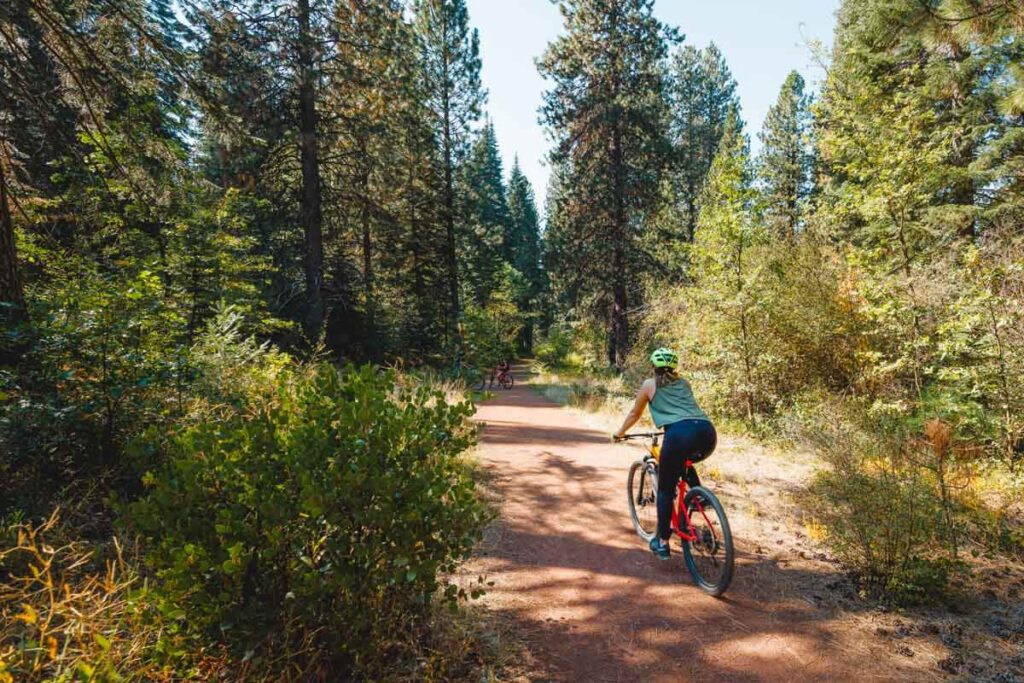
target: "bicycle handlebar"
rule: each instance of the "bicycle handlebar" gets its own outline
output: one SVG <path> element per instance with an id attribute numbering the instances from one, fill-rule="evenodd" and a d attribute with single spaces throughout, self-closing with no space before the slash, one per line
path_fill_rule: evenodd
<path id="1" fill-rule="evenodd" d="M 626 441 L 634 439 L 643 438 L 653 438 L 663 436 L 665 432 L 660 432 L 638 433 L 627 434 L 621 437 L 616 437 L 615 440 L 618 441 Z"/>

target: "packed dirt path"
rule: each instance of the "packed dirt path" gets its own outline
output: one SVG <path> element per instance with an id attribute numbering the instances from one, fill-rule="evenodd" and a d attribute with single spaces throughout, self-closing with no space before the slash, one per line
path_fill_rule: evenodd
<path id="1" fill-rule="evenodd" d="M 531 654 L 537 672 L 524 676 L 530 680 L 575 681 L 794 681 L 945 680 L 923 657 L 901 660 L 873 635 L 873 625 L 823 596 L 839 574 L 826 563 L 796 562 L 782 550 L 766 551 L 738 497 L 729 493 L 742 483 L 706 481 L 723 497 L 738 545 L 736 578 L 725 599 L 708 598 L 691 583 L 676 543 L 671 562 L 658 562 L 633 531 L 626 506 L 625 480 L 629 464 L 641 453 L 637 448 L 609 443 L 607 434 L 589 428 L 582 417 L 549 401 L 527 386 L 519 385 L 481 405 L 476 418 L 484 424 L 480 457 L 500 500 L 500 520 L 493 526 L 481 555 L 467 569 L 470 574 L 484 573 L 493 584 L 484 600 L 487 607 L 514 621 Z M 730 459 L 728 438 L 713 457 Z M 758 476 L 756 463 L 748 474 Z"/>

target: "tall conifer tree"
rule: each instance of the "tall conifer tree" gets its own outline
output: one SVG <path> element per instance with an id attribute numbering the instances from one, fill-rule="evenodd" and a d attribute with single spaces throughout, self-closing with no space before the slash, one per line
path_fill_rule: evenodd
<path id="1" fill-rule="evenodd" d="M 522 172 L 517 157 L 513 164 L 508 185 L 508 203 L 510 215 L 510 229 L 506 237 L 505 249 L 507 257 L 524 279 L 526 287 L 517 303 L 528 315 L 520 341 L 522 350 L 528 351 L 532 349 L 536 323 L 540 313 L 538 306 L 543 287 L 541 268 L 540 238 L 538 214 L 533 190 L 529 181 Z"/>
<path id="2" fill-rule="evenodd" d="M 625 0 L 617 3 L 600 0 L 568 0 L 560 4 L 567 33 L 551 43 L 539 63 L 540 71 L 554 83 L 546 94 L 541 116 L 558 143 L 552 160 L 565 164 L 569 175 L 563 212 L 572 244 L 587 272 L 583 278 L 594 311 L 607 324 L 607 360 L 614 366 L 623 367 L 630 345 L 629 308 L 639 303 L 635 296 L 637 279 L 650 265 L 641 248 L 642 235 L 660 202 L 659 186 L 669 151 L 663 63 L 676 34 L 653 17 L 653 0 Z"/>
<path id="3" fill-rule="evenodd" d="M 726 123 L 730 113 L 739 113 L 739 101 L 736 92 L 737 85 L 718 47 L 712 43 L 701 51 L 689 45 L 681 47 L 672 57 L 670 69 L 671 130 L 674 149 L 671 183 L 674 209 L 671 221 L 682 226 L 682 239 L 693 241 L 700 208 L 699 204 L 704 182 L 718 149 L 719 143 L 726 131 Z"/>
<path id="4" fill-rule="evenodd" d="M 794 70 L 785 80 L 775 104 L 768 112 L 761 134 L 762 150 L 758 164 L 758 176 L 762 184 L 765 216 L 772 230 L 782 237 L 794 237 L 802 220 L 806 201 L 811 191 L 813 179 L 813 153 L 810 139 L 810 99 L 804 92 L 804 79 Z"/>
<path id="5" fill-rule="evenodd" d="M 465 203 L 463 224 L 459 233 L 458 249 L 464 273 L 464 288 L 478 305 L 486 302 L 496 284 L 495 277 L 501 261 L 513 262 L 508 247 L 508 237 L 511 225 L 501 160 L 493 124 L 488 122 L 475 140 L 461 174 L 462 184 L 461 195 Z"/>
<path id="6" fill-rule="evenodd" d="M 458 263 L 458 226 L 461 221 L 457 182 L 459 167 L 467 154 L 472 126 L 479 118 L 485 95 L 480 78 L 479 38 L 476 30 L 470 28 L 466 0 L 417 0 L 415 4 L 415 23 L 421 46 L 425 83 L 436 136 L 441 149 L 441 173 L 443 178 L 444 208 L 443 218 L 446 231 L 446 262 L 448 273 L 449 325 L 457 351 L 461 352 L 460 318 L 461 314 Z"/>

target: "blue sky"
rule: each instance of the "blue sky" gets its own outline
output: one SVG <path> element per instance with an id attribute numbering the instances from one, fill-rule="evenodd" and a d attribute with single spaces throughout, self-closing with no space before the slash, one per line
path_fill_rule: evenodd
<path id="1" fill-rule="evenodd" d="M 754 151 L 758 149 L 757 133 L 786 76 L 794 68 L 800 72 L 814 85 L 822 76 L 806 43 L 817 40 L 830 44 L 838 0 L 656 0 L 656 15 L 665 23 L 680 28 L 688 43 L 701 48 L 713 40 L 721 48 L 737 81 L 743 112 Z M 480 31 L 484 86 L 489 90 L 488 112 L 494 122 L 507 174 L 517 153 L 524 171 L 534 186 L 541 209 L 549 174 L 544 160 L 551 144 L 537 119 L 545 84 L 533 62 L 562 30 L 561 14 L 551 0 L 468 0 L 471 23 Z"/>

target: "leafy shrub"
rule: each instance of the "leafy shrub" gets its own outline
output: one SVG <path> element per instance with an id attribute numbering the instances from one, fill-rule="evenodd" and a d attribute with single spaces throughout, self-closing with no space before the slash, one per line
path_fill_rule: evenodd
<path id="1" fill-rule="evenodd" d="M 944 503 L 936 477 L 926 468 L 919 466 L 905 447 L 911 441 L 897 428 L 851 404 L 824 403 L 801 417 L 800 433 L 823 457 L 829 467 L 816 475 L 809 486 L 803 503 L 816 524 L 824 527 L 824 540 L 836 557 L 859 576 L 865 587 L 894 603 L 911 603 L 934 599 L 943 593 L 958 562 L 947 541 L 954 532 L 955 519 Z"/>
<path id="2" fill-rule="evenodd" d="M 551 326 L 544 338 L 535 345 L 535 355 L 538 360 L 548 366 L 555 368 L 566 366 L 570 355 L 573 351 L 574 341 L 572 329 L 565 325 L 557 324 Z"/>
<path id="3" fill-rule="evenodd" d="M 470 300 L 466 302 L 464 322 L 464 333 L 468 343 L 468 360 L 479 368 L 493 368 L 502 358 L 509 359 L 515 357 L 517 344 L 526 322 L 525 316 L 516 303 L 522 285 L 521 276 L 505 263 L 499 274 L 498 286 L 492 291 L 484 304 L 480 305 Z"/>
<path id="4" fill-rule="evenodd" d="M 435 595 L 452 604 L 466 595 L 444 578 L 469 553 L 487 516 L 460 455 L 473 442 L 467 419 L 473 410 L 468 403 L 449 404 L 442 393 L 367 367 L 342 371 L 320 364 L 296 374 L 281 372 L 273 395 L 218 423 L 206 423 L 190 428 L 173 440 L 167 466 L 147 475 L 148 494 L 127 509 L 126 520 L 152 544 L 150 561 L 169 596 L 183 606 L 190 623 L 242 650 L 275 651 L 305 647 L 327 655 L 334 663 L 367 674 L 386 657 L 392 636 L 417 626 Z"/>

